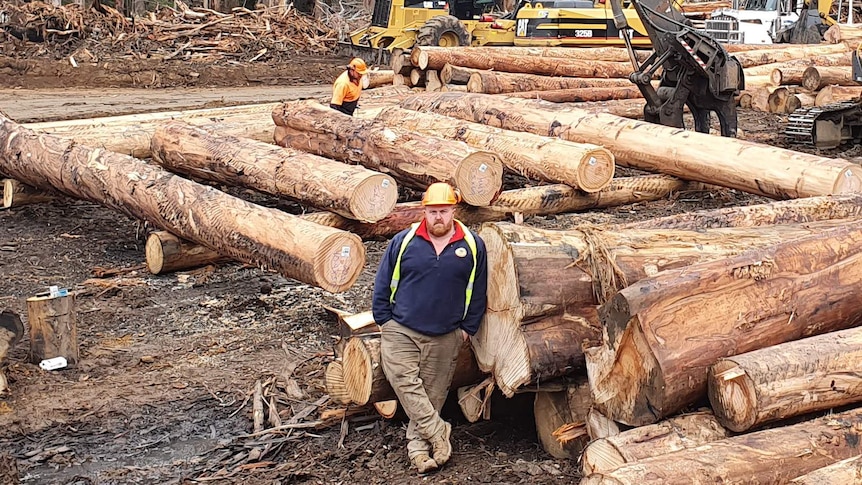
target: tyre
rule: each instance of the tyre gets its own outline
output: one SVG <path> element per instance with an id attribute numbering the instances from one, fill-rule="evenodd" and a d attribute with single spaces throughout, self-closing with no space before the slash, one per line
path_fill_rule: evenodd
<path id="1" fill-rule="evenodd" d="M 419 28 L 416 39 L 416 45 L 423 46 L 441 46 L 446 47 L 469 46 L 471 42 L 471 38 L 465 27 L 456 17 L 447 15 L 434 17 L 428 20 L 423 26 Z"/>

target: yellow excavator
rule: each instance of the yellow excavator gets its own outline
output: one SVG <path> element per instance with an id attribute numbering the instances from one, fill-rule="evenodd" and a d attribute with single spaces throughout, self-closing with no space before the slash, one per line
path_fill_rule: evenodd
<path id="1" fill-rule="evenodd" d="M 487 13 L 493 5 L 493 0 L 409 0 L 376 0 L 370 25 L 351 33 L 348 40 L 342 44 L 344 54 L 361 57 L 380 63 L 386 63 L 393 48 L 408 49 L 414 45 L 427 46 L 595 46 L 624 45 L 621 31 L 614 26 L 612 7 L 604 0 L 552 0 L 536 3 L 520 1 L 512 12 L 498 17 Z M 650 46 L 649 39 L 634 9 L 626 7 L 625 12 L 633 29 L 632 42 L 636 45 Z"/>

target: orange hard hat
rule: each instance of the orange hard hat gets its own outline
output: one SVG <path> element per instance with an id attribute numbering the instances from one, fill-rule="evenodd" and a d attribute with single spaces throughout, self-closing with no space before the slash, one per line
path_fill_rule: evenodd
<path id="1" fill-rule="evenodd" d="M 460 193 L 447 183 L 442 182 L 438 182 L 430 185 L 423 196 L 422 203 L 423 206 L 432 205 L 453 205 L 459 203 L 461 200 Z"/>
<path id="2" fill-rule="evenodd" d="M 350 62 L 348 66 L 354 69 L 358 74 L 363 75 L 367 74 L 368 69 L 366 64 L 364 60 L 360 58 L 353 58 Z"/>

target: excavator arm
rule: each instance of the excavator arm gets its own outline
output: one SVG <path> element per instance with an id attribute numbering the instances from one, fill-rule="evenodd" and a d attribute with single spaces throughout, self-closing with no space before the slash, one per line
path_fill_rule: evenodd
<path id="1" fill-rule="evenodd" d="M 718 42 L 709 36 L 692 28 L 684 16 L 670 0 L 631 0 L 633 5 L 649 36 L 654 50 L 653 54 L 642 63 L 638 63 L 628 34 L 623 36 L 629 52 L 634 72 L 628 78 L 639 88 L 647 102 L 644 111 L 646 121 L 684 128 L 683 117 L 684 107 L 688 106 L 694 118 L 696 132 L 709 132 L 711 111 L 716 113 L 720 123 L 722 136 L 735 136 L 737 124 L 736 106 L 734 98 L 744 87 L 744 79 L 741 66 L 737 60 L 729 55 Z M 610 0 L 616 27 L 624 33 L 632 32 L 621 6 L 621 0 Z M 651 83 L 661 67 L 660 81 L 657 88 Z"/>

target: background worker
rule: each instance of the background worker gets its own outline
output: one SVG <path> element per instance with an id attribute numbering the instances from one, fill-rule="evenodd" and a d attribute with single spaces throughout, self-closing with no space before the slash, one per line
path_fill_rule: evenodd
<path id="1" fill-rule="evenodd" d="M 450 439 L 451 426 L 440 417 L 439 412 L 446 399 L 460 348 L 465 340 L 476 333 L 486 309 L 487 275 L 486 249 L 483 241 L 454 217 L 455 206 L 461 198 L 452 187 L 445 183 L 435 183 L 428 188 L 423 197 L 424 216 L 422 221 L 399 233 L 392 239 L 381 262 L 375 281 L 372 310 L 375 321 L 381 325 L 381 358 L 384 371 L 410 421 L 407 429 L 408 457 L 421 474 L 436 469 L 448 461 L 452 451 Z"/>
<path id="2" fill-rule="evenodd" d="M 330 106 L 332 108 L 352 116 L 357 106 L 362 90 L 361 79 L 368 71 L 366 63 L 361 58 L 353 58 L 348 65 L 346 71 L 339 75 L 333 85 L 333 93 Z"/>

